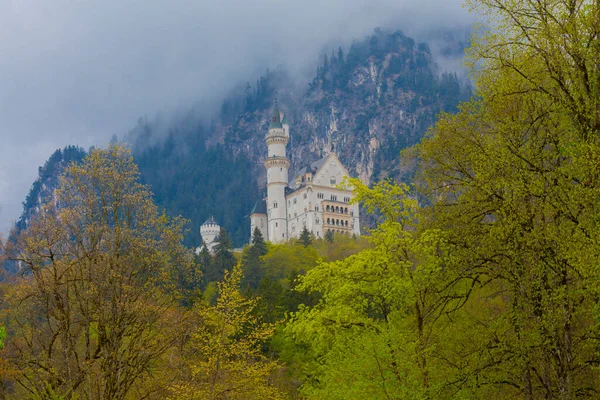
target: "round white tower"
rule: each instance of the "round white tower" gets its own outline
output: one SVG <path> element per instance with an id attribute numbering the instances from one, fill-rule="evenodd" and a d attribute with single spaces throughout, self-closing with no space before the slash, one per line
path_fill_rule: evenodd
<path id="1" fill-rule="evenodd" d="M 290 162 L 286 155 L 286 146 L 289 140 L 289 126 L 285 130 L 281 120 L 281 116 L 277 104 L 275 100 L 275 105 L 268 132 L 266 136 L 266 141 L 268 148 L 268 157 L 265 162 L 265 167 L 267 170 L 267 205 L 268 227 L 268 240 L 273 243 L 280 243 L 288 240 L 287 225 L 287 211 L 285 196 L 285 190 L 288 185 L 288 171 L 290 166 Z"/>
<path id="2" fill-rule="evenodd" d="M 212 215 L 201 225 L 200 230 L 201 236 L 204 243 L 207 247 L 210 253 L 214 253 L 214 248 L 216 244 L 215 240 L 216 240 L 220 233 L 220 227 L 215 221 Z"/>

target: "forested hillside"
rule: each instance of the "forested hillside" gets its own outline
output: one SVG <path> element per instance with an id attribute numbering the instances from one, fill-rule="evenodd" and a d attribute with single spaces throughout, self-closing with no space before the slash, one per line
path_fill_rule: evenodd
<path id="1" fill-rule="evenodd" d="M 248 242 L 250 233 L 248 215 L 255 201 L 263 194 L 265 181 L 264 159 L 267 153 L 264 138 L 268 125 L 268 120 L 276 96 L 290 124 L 291 138 L 288 153 L 292 162 L 292 171 L 335 150 L 351 173 L 368 182 L 387 177 L 400 178 L 406 174 L 398 161 L 400 150 L 418 142 L 440 111 L 455 112 L 458 102 L 470 96 L 470 87 L 454 73 L 439 71 L 426 43 L 418 43 L 400 32 L 388 33 L 378 30 L 372 36 L 353 43 L 346 55 L 341 48 L 331 54 L 326 54 L 308 87 L 301 87 L 283 70 L 268 71 L 253 84 L 248 83 L 243 91 L 231 95 L 223 101 L 219 114 L 207 125 L 187 120 L 172 125 L 165 140 L 159 140 L 162 128 L 142 120 L 129 136 L 144 181 L 150 184 L 156 196 L 156 201 L 172 215 L 182 215 L 191 220 L 190 230 L 185 243 L 191 246 L 200 244 L 199 226 L 212 214 L 231 234 L 236 247 Z M 448 57 L 460 57 L 466 44 L 452 36 L 445 43 Z"/>

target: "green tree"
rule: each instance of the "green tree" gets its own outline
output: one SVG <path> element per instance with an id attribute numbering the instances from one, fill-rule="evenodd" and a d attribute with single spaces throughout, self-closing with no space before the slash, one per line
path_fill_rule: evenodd
<path id="1" fill-rule="evenodd" d="M 467 2 L 488 19 L 489 31 L 476 40 L 469 54 L 477 80 L 477 98 L 462 106 L 457 116 L 445 115 L 419 147 L 418 156 L 422 161 L 421 188 L 433 202 L 425 222 L 446 232 L 449 241 L 455 244 L 456 272 L 462 279 L 478 282 L 474 294 L 487 289 L 489 294 L 473 322 L 481 328 L 476 342 L 455 342 L 457 352 L 463 354 L 456 372 L 458 388 L 464 395 L 568 399 L 584 395 L 597 398 L 600 388 L 594 366 L 598 363 L 598 262 L 600 258 L 599 227 L 600 149 L 598 138 L 600 131 L 600 48 L 598 44 L 600 3 L 582 0 L 534 1 L 474 0 Z M 479 301 L 482 297 L 474 296 L 469 302 Z"/>
<path id="2" fill-rule="evenodd" d="M 255 315 L 254 310 L 258 300 L 245 298 L 240 291 L 240 284 L 242 277 L 241 265 L 237 265 L 231 270 L 226 270 L 224 280 L 218 283 L 219 293 L 215 307 L 198 303 L 196 310 L 198 322 L 188 345 L 188 351 L 184 363 L 186 376 L 171 387 L 172 399 L 281 399 L 285 396 L 273 383 L 272 379 L 280 368 L 279 363 L 264 356 L 261 351 L 261 347 L 274 333 L 273 325 L 262 323 Z"/>
<path id="3" fill-rule="evenodd" d="M 305 246 L 303 247 L 307 247 L 312 244 L 312 238 L 310 233 L 306 227 L 305 225 L 299 237 L 300 242 Z"/>
<path id="4" fill-rule="evenodd" d="M 334 242 L 334 232 L 330 229 L 328 229 L 325 234 L 324 237 L 327 242 L 332 243 Z"/>
<path id="5" fill-rule="evenodd" d="M 182 316 L 176 309 L 176 280 L 181 270 L 190 271 L 191 257 L 181 243 L 184 220 L 170 219 L 158 212 L 149 189 L 139 183 L 139 173 L 128 150 L 112 144 L 107 150 L 94 149 L 81 164 L 72 164 L 60 179 L 60 185 L 53 199 L 15 240 L 4 245 L 3 253 L 21 264 L 26 272 L 14 282 L 9 298 L 11 309 L 7 323 L 10 338 L 6 343 L 5 354 L 15 372 L 16 387 L 13 395 L 19 397 L 73 399 L 87 397 L 99 399 L 124 399 L 128 397 L 144 397 L 161 386 L 162 372 L 157 366 L 162 357 L 179 340 Z"/>
<path id="6" fill-rule="evenodd" d="M 244 252 L 242 256 L 242 263 L 244 275 L 243 285 L 253 290 L 257 289 L 261 281 L 264 274 L 264 264 L 261 258 L 268 252 L 266 243 L 259 229 L 255 228 L 252 239 L 252 244 Z"/>
<path id="7" fill-rule="evenodd" d="M 462 297 L 456 293 L 457 288 L 450 284 L 449 249 L 440 230 L 415 231 L 417 220 L 417 201 L 407 196 L 407 186 L 396 186 L 384 181 L 369 189 L 358 180 L 352 180 L 356 200 L 363 202 L 368 212 L 381 214 L 384 219 L 369 238 L 372 247 L 340 261 L 319 264 L 300 279 L 299 289 L 319 294 L 321 298 L 315 307 L 300 306 L 286 327 L 286 332 L 298 344 L 309 348 L 314 357 L 311 363 L 311 375 L 307 376 L 301 390 L 309 398 L 345 399 L 350 398 L 424 398 L 439 393 L 446 379 L 441 360 L 432 363 L 432 353 L 439 343 L 434 340 L 438 334 L 436 323 L 445 312 L 458 305 Z"/>
<path id="8" fill-rule="evenodd" d="M 214 259 L 209 263 L 210 268 L 204 271 L 204 280 L 205 286 L 210 282 L 217 282 L 223 279 L 225 271 L 230 270 L 238 263 L 232 251 L 233 247 L 232 242 L 227 231 L 223 228 L 221 228 L 219 235 L 216 239 L 216 244 L 214 248 Z"/>

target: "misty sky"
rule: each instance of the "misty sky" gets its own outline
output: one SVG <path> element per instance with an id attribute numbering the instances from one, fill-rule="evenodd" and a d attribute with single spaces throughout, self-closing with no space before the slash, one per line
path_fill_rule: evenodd
<path id="1" fill-rule="evenodd" d="M 0 233 L 20 216 L 21 205 L 38 170 L 52 152 L 69 144 L 80 145 L 87 149 L 91 145 L 105 145 L 113 134 L 121 136 L 133 127 L 139 116 L 165 115 L 199 104 L 217 103 L 234 86 L 247 80 L 253 82 L 264 69 L 283 65 L 299 76 L 308 76 L 325 45 L 345 45 L 372 32 L 375 27 L 400 28 L 410 35 L 435 27 L 467 26 L 473 19 L 460 5 L 460 0 L 216 0 L 139 0 L 0 0 Z"/>

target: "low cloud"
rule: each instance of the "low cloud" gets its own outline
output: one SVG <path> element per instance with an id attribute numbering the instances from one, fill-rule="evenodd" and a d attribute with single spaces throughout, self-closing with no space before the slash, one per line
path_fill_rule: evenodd
<path id="1" fill-rule="evenodd" d="M 467 26 L 473 21 L 457 0 L 332 0 L 326 1 L 304 0 L 232 0 L 210 1 L 203 0 L 141 1 L 130 0 L 76 1 L 65 0 L 37 1 L 0 0 L 0 181 L 0 231 L 4 231 L 19 215 L 22 202 L 41 165 L 54 150 L 70 144 L 86 147 L 106 144 L 113 134 L 123 136 L 140 116 L 171 113 L 194 104 L 214 104 L 241 81 L 252 81 L 266 68 L 282 65 L 298 76 L 308 76 L 314 69 L 317 57 L 324 47 L 349 43 L 370 33 L 376 27 L 400 29 L 412 36 L 440 27 Z"/>

